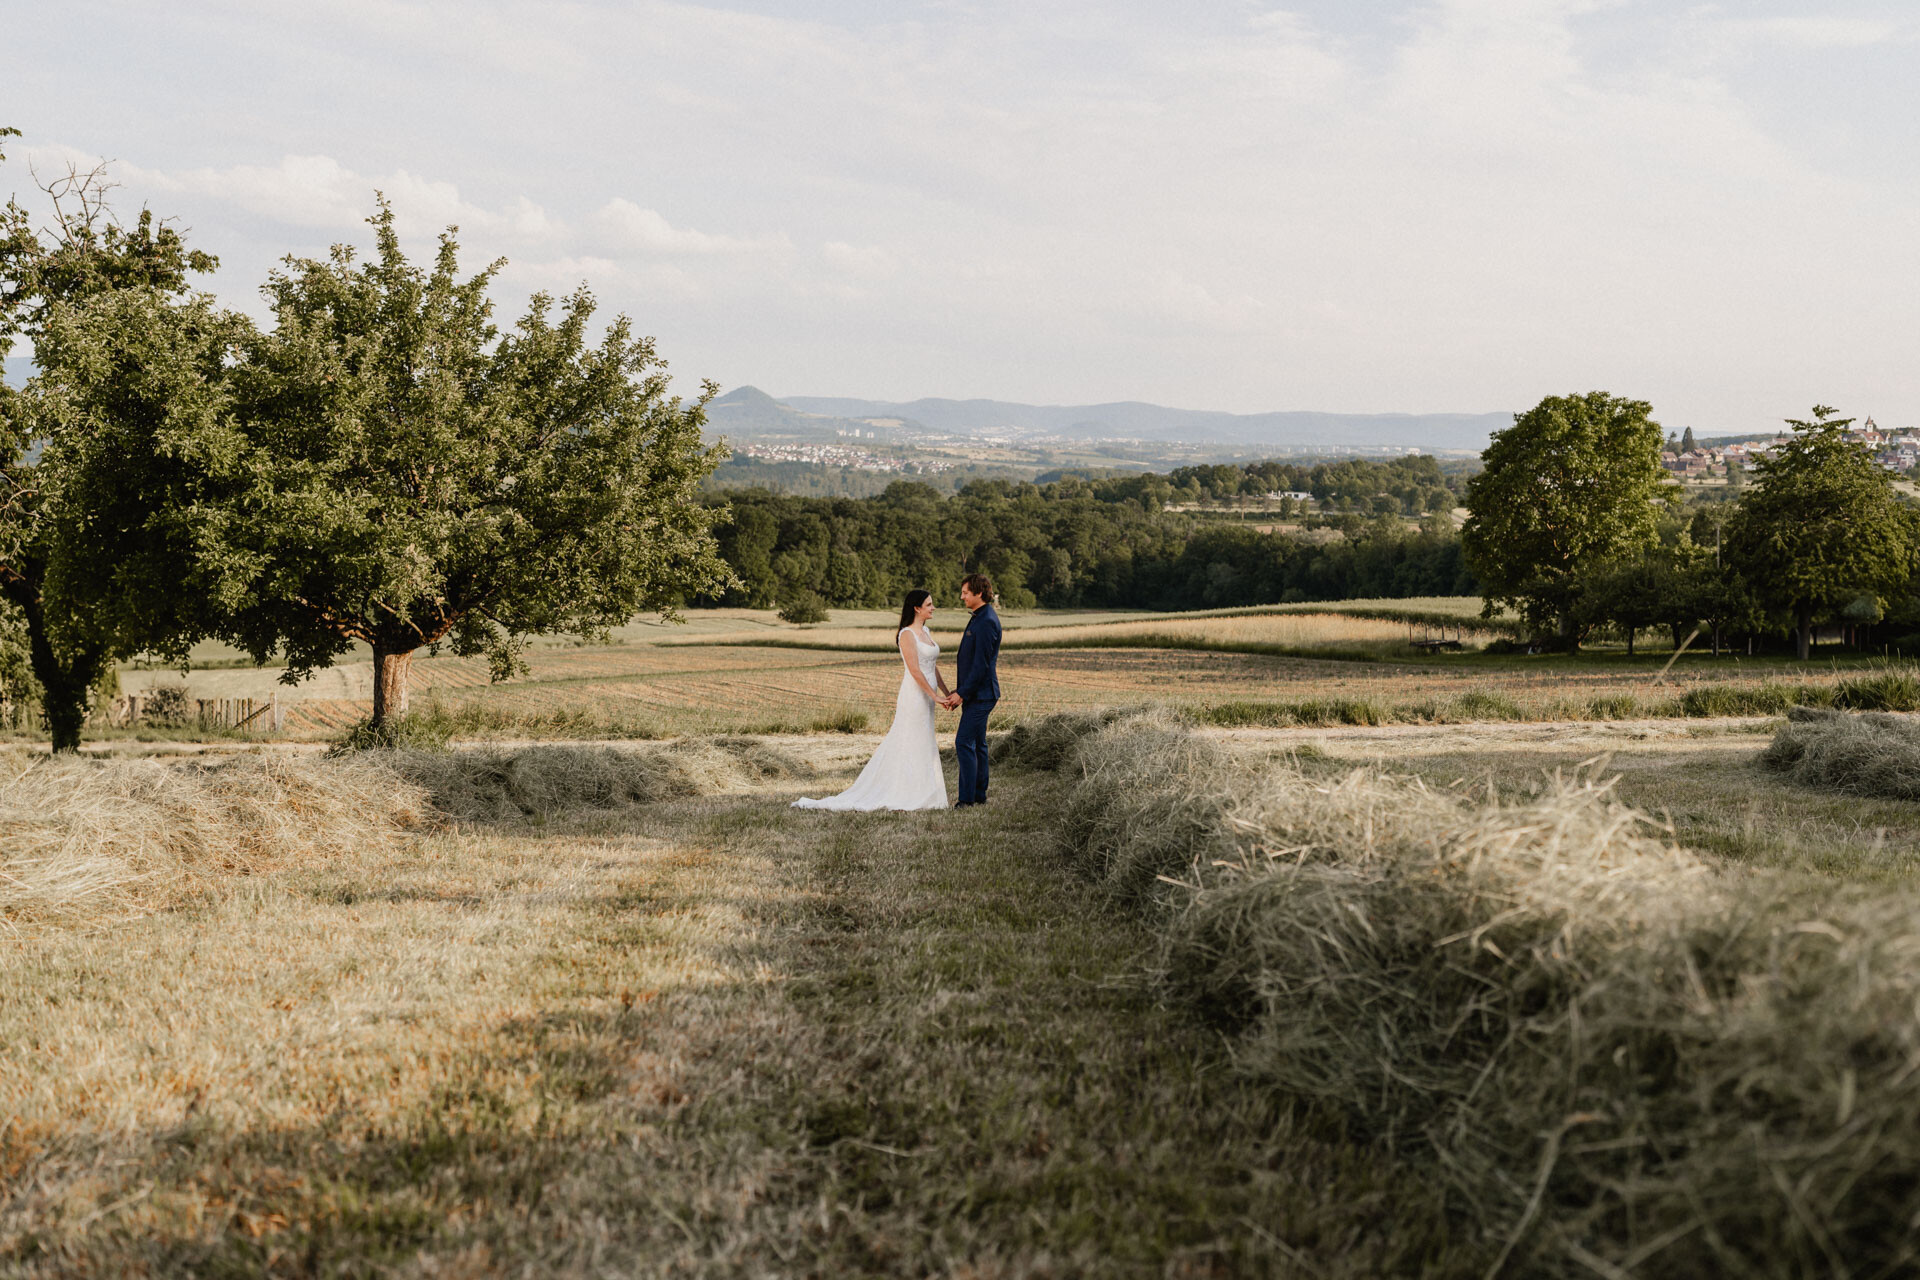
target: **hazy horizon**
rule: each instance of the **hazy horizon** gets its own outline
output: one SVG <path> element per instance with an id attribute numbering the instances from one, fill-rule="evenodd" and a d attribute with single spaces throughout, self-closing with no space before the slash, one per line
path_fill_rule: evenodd
<path id="1" fill-rule="evenodd" d="M 1920 422 L 1916 214 L 1916 18 L 1889 0 L 1703 6 L 1674 0 L 1458 0 L 1376 4 L 1207 2 L 1174 10 L 1140 0 L 1055 4 L 754 0 L 619 5 L 321 1 L 294 11 L 217 2 L 172 10 L 98 0 L 19 13 L 0 55 L 9 93 L 0 122 L 18 127 L 0 189 L 34 197 L 28 171 L 112 157 L 124 210 L 148 203 L 224 260 L 207 285 L 226 303 L 259 315 L 258 285 L 281 254 L 317 255 L 343 239 L 365 248 L 375 188 L 392 197 L 410 252 L 426 255 L 439 228 L 457 222 L 470 269 L 505 254 L 501 320 L 510 323 L 527 292 L 582 283 L 655 337 L 684 393 L 702 380 L 891 400 L 987 398 L 1047 406 L 1133 401 L 1227 412 L 1466 413 L 1522 410 L 1545 395 L 1601 389 L 1650 401 L 1663 426 L 1721 435 L 1765 430 L 1821 401 L 1890 425 Z"/>

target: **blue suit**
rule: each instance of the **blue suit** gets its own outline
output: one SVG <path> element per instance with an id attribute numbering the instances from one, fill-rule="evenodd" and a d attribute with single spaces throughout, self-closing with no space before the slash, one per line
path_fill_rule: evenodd
<path id="1" fill-rule="evenodd" d="M 1002 632 L 1000 620 L 989 602 L 974 611 L 966 627 L 957 653 L 955 691 L 962 698 L 962 712 L 955 741 L 959 777 L 956 807 L 986 802 L 989 771 L 986 732 L 987 721 L 1000 695 L 997 677 L 997 658 Z"/>

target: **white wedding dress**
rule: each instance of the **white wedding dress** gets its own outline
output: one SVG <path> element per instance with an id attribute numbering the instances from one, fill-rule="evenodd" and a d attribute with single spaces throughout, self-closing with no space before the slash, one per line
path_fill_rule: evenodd
<path id="1" fill-rule="evenodd" d="M 801 798 L 792 807 L 833 810 L 923 810 L 950 807 L 935 735 L 935 704 L 908 672 L 903 671 L 893 722 L 885 738 L 853 784 L 839 795 L 819 799 Z M 935 668 L 940 649 L 932 639 L 910 629 L 904 629 L 914 640 L 920 669 L 930 686 L 938 687 Z"/>

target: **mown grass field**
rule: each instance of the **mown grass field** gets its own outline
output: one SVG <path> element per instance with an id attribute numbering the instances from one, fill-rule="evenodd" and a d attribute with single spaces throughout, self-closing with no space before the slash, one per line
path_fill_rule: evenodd
<path id="1" fill-rule="evenodd" d="M 1227 1073 L 1211 1032 L 1158 1001 L 1136 966 L 1152 942 L 1139 923 L 1097 909 L 1043 848 L 1055 787 L 1010 777 L 990 815 L 795 815 L 784 806 L 798 792 L 845 785 L 862 752 L 814 739 L 819 775 L 604 810 L 579 806 L 387 832 L 345 848 L 306 848 L 294 837 L 246 862 L 153 887 L 141 913 L 121 901 L 107 933 L 77 917 L 16 933 L 0 951 L 0 1273 L 13 1275 L 1210 1275 L 1283 1273 L 1306 1257 L 1320 1275 L 1380 1275 L 1439 1248 L 1423 1230 L 1384 1230 L 1383 1208 L 1410 1211 L 1430 1201 L 1419 1185 L 1292 1124 L 1269 1096 Z"/>
<path id="2" fill-rule="evenodd" d="M 914 815 L 798 814 L 787 801 L 844 787 L 876 743 L 896 678 L 887 656 L 719 644 L 542 649 L 526 683 L 447 682 L 444 705 L 506 710 L 485 733 L 523 736 L 576 707 L 562 738 L 619 722 L 729 730 L 838 705 L 872 710 L 868 732 L 792 732 L 746 740 L 456 751 L 389 766 L 376 758 L 248 757 L 220 769 L 160 760 L 38 765 L 18 751 L 0 767 L 0 1275 L 451 1275 L 1484 1276 L 1511 1240 L 1525 1245 L 1506 1275 L 1548 1274 L 1527 1258 L 1552 1216 L 1496 1220 L 1411 1147 L 1281 1084 L 1239 1024 L 1168 988 L 1164 920 L 1087 877 L 1061 824 L 1095 811 L 1118 830 L 1212 840 L 1197 808 L 1225 774 L 1204 770 L 1138 816 L 1061 774 L 1001 769 L 988 810 Z M 1668 840 L 1730 877 L 1799 877 L 1798 899 L 1870 902 L 1911 891 L 1920 861 L 1920 805 L 1797 786 L 1760 766 L 1772 719 L 1499 720 L 1198 729 L 1242 788 L 1297 771 L 1307 789 L 1277 812 L 1343 793 L 1358 767 L 1476 805 L 1552 796 L 1557 776 L 1602 776 Z M 1175 650 L 1011 650 L 1005 724 L 1036 724 L 1044 711 L 1150 700 L 1198 709 L 1261 698 L 1569 698 L 1650 678 L 1646 661 L 1472 668 Z M 1541 1159 L 1535 1130 L 1522 1124 L 1502 1160 L 1522 1200 Z M 1661 1239 L 1636 1239 L 1608 1258 L 1641 1258 L 1624 1274 L 1663 1276 Z M 1830 1127 L 1853 1087 L 1835 1076 L 1812 1110 Z M 1390 834 L 1383 808 L 1343 836 L 1370 846 Z M 1173 881 L 1191 874 L 1174 844 L 1153 845 Z M 1826 907 L 1808 907 L 1836 938 L 1856 926 Z M 1866 1113 L 1884 1149 L 1895 1129 L 1885 1110 Z M 1860 1097 L 1893 1086 L 1861 1064 Z M 1828 668 L 1794 677 L 1836 686 L 1851 673 Z M 658 666 L 636 673 L 618 664 L 643 649 Z M 1814 1274 L 1785 1255 L 1773 1275 Z M 1378 1035 L 1356 1024 L 1355 1054 Z"/>
<path id="3" fill-rule="evenodd" d="M 1873 660 L 1850 651 L 1800 665 L 1782 658 L 1688 652 L 1663 676 L 1670 653 L 1656 645 L 1634 656 L 1601 646 L 1577 657 L 1483 652 L 1501 633 L 1479 629 L 1477 598 L 1437 598 L 1288 606 L 1169 615 L 1038 610 L 1006 613 L 1002 721 L 1134 700 L 1174 703 L 1233 724 L 1622 720 L 1780 711 L 1802 689 L 1834 688 Z M 688 733 L 801 732 L 885 727 L 899 680 L 890 640 L 895 615 L 884 611 L 835 611 L 830 623 L 790 627 L 765 610 L 690 611 L 685 624 L 633 623 L 595 646 L 554 639 L 533 646 L 527 675 L 493 686 L 482 660 L 420 654 L 413 667 L 413 691 L 422 706 L 439 706 L 462 737 L 657 737 Z M 371 704 L 370 667 L 350 660 L 295 691 L 276 685 L 277 670 L 235 666 L 232 653 L 206 646 L 188 680 L 197 697 L 290 697 L 287 738 L 324 741 L 366 716 Z M 964 612 L 945 609 L 933 621 L 949 674 Z M 128 689 L 180 680 L 176 673 L 129 669 L 121 678 Z M 1463 642 L 1461 652 L 1425 653 L 1408 642 L 1445 635 Z M 1779 687 L 1761 698 L 1712 694 L 1709 687 L 1750 692 Z M 179 736 L 144 729 L 103 739 Z"/>

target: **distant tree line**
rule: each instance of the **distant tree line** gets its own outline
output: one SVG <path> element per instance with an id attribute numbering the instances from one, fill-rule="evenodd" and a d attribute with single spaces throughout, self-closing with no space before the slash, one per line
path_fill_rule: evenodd
<path id="1" fill-rule="evenodd" d="M 1436 458 L 1426 455 L 1407 455 L 1387 460 L 1347 459 L 1317 464 L 1275 460 L 1238 464 L 1206 464 L 1176 468 L 1165 477 L 1171 501 L 1186 502 L 1260 498 L 1269 493 L 1304 492 L 1312 495 L 1315 502 L 1335 511 L 1413 516 L 1449 510 L 1460 503 L 1467 477 L 1464 466 L 1447 471 Z"/>
<path id="2" fill-rule="evenodd" d="M 949 604 L 961 573 L 985 569 L 1008 604 L 1189 609 L 1353 597 L 1470 594 L 1477 588 L 1448 517 L 1430 518 L 1414 530 L 1402 516 L 1337 516 L 1296 532 L 1264 532 L 1245 525 L 1224 525 L 1165 509 L 1198 491 L 1207 497 L 1284 479 L 1377 495 L 1404 476 L 1438 476 L 1430 458 L 1289 468 L 1287 464 L 1220 465 L 1089 480 L 1067 478 L 1043 484 L 990 480 L 972 482 L 948 499 L 925 485 L 899 481 L 871 499 L 822 499 L 738 489 L 710 499 L 728 511 L 714 527 L 721 553 L 739 582 L 702 602 L 768 607 L 809 595 L 836 606 L 878 606 L 896 601 L 909 588 L 925 586 Z"/>

